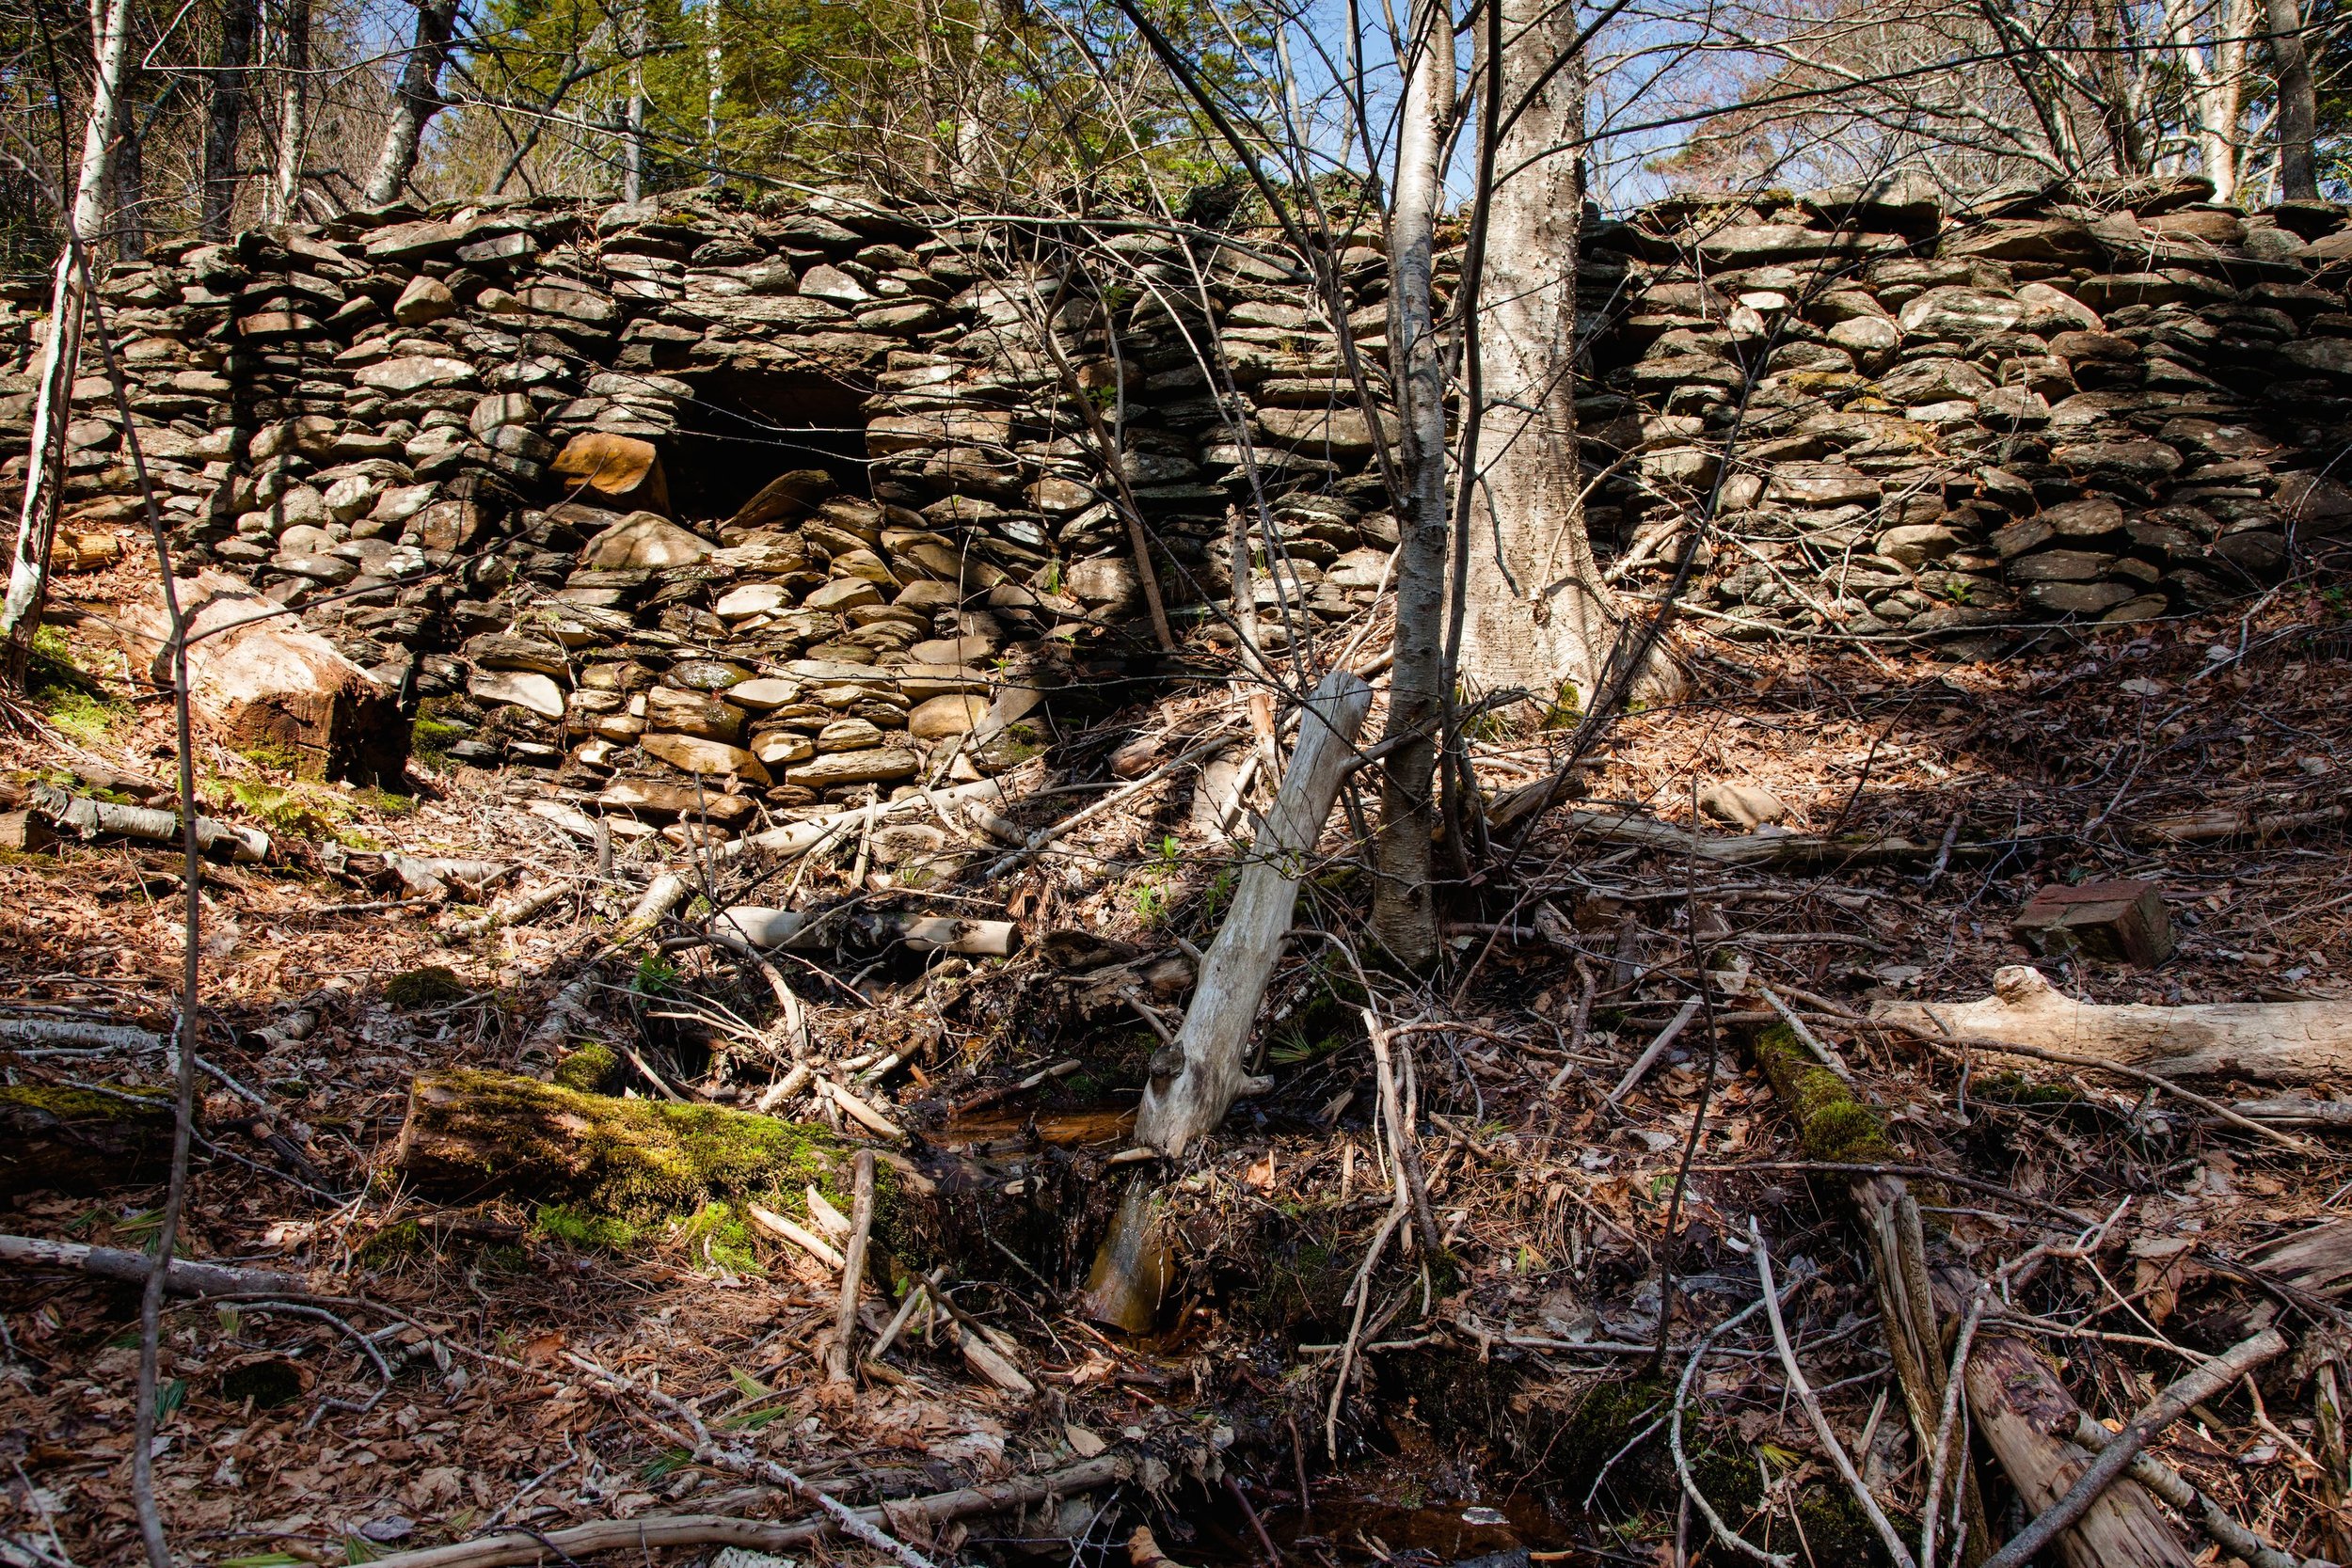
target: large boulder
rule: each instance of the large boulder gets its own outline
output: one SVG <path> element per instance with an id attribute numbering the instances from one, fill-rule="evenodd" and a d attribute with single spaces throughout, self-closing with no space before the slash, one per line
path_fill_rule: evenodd
<path id="1" fill-rule="evenodd" d="M 573 436 L 550 465 L 556 474 L 573 482 L 575 493 L 586 492 L 600 501 L 666 513 L 670 505 L 658 450 L 649 442 L 635 437 L 603 431 L 591 431 Z"/>
<path id="2" fill-rule="evenodd" d="M 580 553 L 583 565 L 600 569 L 654 568 L 691 564 L 713 555 L 715 546 L 653 512 L 633 512 L 594 536 Z"/>

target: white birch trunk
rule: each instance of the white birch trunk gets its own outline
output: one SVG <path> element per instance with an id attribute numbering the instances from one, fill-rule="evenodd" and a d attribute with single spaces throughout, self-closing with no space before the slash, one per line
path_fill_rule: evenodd
<path id="1" fill-rule="evenodd" d="M 1375 933 L 1400 961 L 1418 968 L 1435 957 L 1438 932 L 1429 885 L 1436 727 L 1447 688 L 1443 654 L 1449 521 L 1444 361 L 1433 309 L 1434 221 L 1441 194 L 1440 160 L 1446 126 L 1454 112 L 1457 63 L 1452 18 L 1445 0 L 1416 0 L 1401 55 L 1406 86 L 1390 231 L 1391 372 L 1399 392 L 1403 481 L 1391 685 L 1383 740 L 1396 742 L 1382 763 L 1382 816 L 1376 847 Z"/>
<path id="2" fill-rule="evenodd" d="M 24 501 L 5 599 L 0 597 L 0 635 L 17 642 L 28 642 L 46 578 L 48 552 L 58 503 L 65 434 L 71 416 L 71 394 L 79 356 L 83 296 L 71 245 L 62 249 L 53 276 L 51 310 L 38 380 Z M 72 239 L 85 246 L 97 237 L 104 219 L 104 195 L 110 181 L 114 138 L 128 51 L 131 0 L 91 0 L 95 67 L 73 206 L 68 219 Z"/>

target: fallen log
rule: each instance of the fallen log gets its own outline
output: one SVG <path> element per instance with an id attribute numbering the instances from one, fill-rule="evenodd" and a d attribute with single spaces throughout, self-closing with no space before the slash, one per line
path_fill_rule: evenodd
<path id="1" fill-rule="evenodd" d="M 281 762 L 301 777 L 395 785 L 405 774 L 409 729 L 399 713 L 396 696 L 277 603 L 228 574 L 206 569 L 179 589 L 189 637 L 187 655 L 191 696 L 199 711 L 230 748 Z M 124 627 L 135 653 L 158 685 L 170 684 L 169 624 L 159 602 L 135 610 Z"/>
<path id="2" fill-rule="evenodd" d="M 27 793 L 31 811 L 49 822 L 86 840 L 105 836 L 135 838 L 146 842 L 176 846 L 183 842 L 182 821 L 176 811 L 103 801 L 38 784 Z M 273 844 L 262 830 L 224 823 L 199 814 L 197 820 L 198 848 L 204 854 L 222 854 L 238 863 L 256 863 L 268 858 Z"/>
<path id="3" fill-rule="evenodd" d="M 688 1210 L 707 1198 L 777 1192 L 789 1203 L 813 1183 L 834 1202 L 849 1202 L 857 1146 L 826 1129 L 707 1104 L 611 1098 L 509 1073 L 453 1069 L 417 1075 L 406 1117 L 393 1148 L 392 1162 L 420 1191 L 440 1197 L 466 1199 L 503 1193 L 579 1205 L 591 1212 L 626 1217 Z M 925 1191 L 930 1182 L 909 1163 L 883 1154 L 878 1176 L 878 1236 L 891 1228 L 905 1195 Z"/>
<path id="4" fill-rule="evenodd" d="M 2352 1068 L 2352 1008 L 2340 1001 L 2201 1004 L 2174 1006 L 2083 1003 L 2067 996 L 2031 966 L 2009 966 L 1995 972 L 1993 995 L 1964 1003 L 1876 1003 L 1869 1013 L 1873 1020 L 1997 1052 L 2002 1041 L 2065 1052 L 2179 1077 L 2227 1075 L 2271 1082 L 2297 1082 L 2340 1076 Z"/>
<path id="5" fill-rule="evenodd" d="M 156 1180 L 167 1166 L 175 1122 L 172 1100 L 168 1095 L 107 1094 L 42 1085 L 22 1084 L 0 1086 L 0 1197 L 40 1190 L 79 1195 Z"/>
<path id="6" fill-rule="evenodd" d="M 746 905 L 732 907 L 712 917 L 708 930 L 713 941 L 738 952 L 827 950 L 853 934 L 870 947 L 898 941 L 917 952 L 941 951 L 968 956 L 1005 957 L 1018 949 L 1023 935 L 1017 922 L 912 913 L 862 913 L 828 911 L 802 911 Z"/>
<path id="7" fill-rule="evenodd" d="M 1984 1562 L 1983 1568 L 2023 1568 L 2045 1544 L 2098 1504 L 2107 1490 L 2120 1482 L 2133 1459 L 2153 1437 L 2186 1414 L 2190 1408 L 2226 1389 L 2257 1367 L 2287 1351 L 2287 1343 L 2275 1329 L 2266 1327 L 2217 1357 L 2206 1361 L 2169 1386 L 2114 1435 L 2058 1497 L 2045 1504 L 2030 1524 Z M 2068 1436 L 2079 1431 L 2080 1418 Z"/>
<path id="8" fill-rule="evenodd" d="M 1249 847 L 1226 919 L 1203 958 L 1194 996 L 1175 1040 L 1163 1053 L 1174 1064 L 1172 1072 L 1154 1069 L 1142 1101 L 1136 1139 L 1174 1157 L 1221 1121 L 1243 1085 L 1245 1048 L 1295 908 L 1298 886 L 1353 757 L 1355 740 L 1372 703 L 1370 686 L 1350 673 L 1337 670 L 1325 677 L 1306 705 L 1290 764 L 1263 827 Z"/>
<path id="9" fill-rule="evenodd" d="M 1947 1374 L 1939 1319 L 1955 1316 L 1983 1283 L 1950 1248 L 1930 1244 L 1917 1202 L 1903 1177 L 1874 1173 L 1854 1178 L 1847 1190 L 1871 1259 L 1888 1345 L 1922 1454 L 1933 1451 Z M 2072 1436 L 2081 1410 L 2037 1342 L 1987 1319 L 1961 1372 L 1971 1416 L 1988 1449 L 2027 1507 L 2039 1515 L 2065 1495 L 2093 1459 Z M 1784 1023 L 1756 1037 L 1756 1055 L 1775 1093 L 1796 1120 L 1800 1141 L 1811 1159 L 1848 1164 L 1881 1165 L 1901 1163 L 1878 1113 L 1834 1072 L 1816 1062 Z M 2069 1568 L 2191 1568 L 2194 1558 L 2143 1488 L 2125 1478 L 2109 1486 L 2058 1535 L 2058 1551 Z M 1962 1561 L 1972 1566 L 1990 1555 L 1992 1545 L 1964 1450 L 1955 1452 L 1969 1516 Z"/>
<path id="10" fill-rule="evenodd" d="M 131 1285 L 144 1284 L 152 1261 L 146 1253 L 0 1234 L 0 1262 L 26 1268 L 65 1269 Z M 298 1275 L 175 1259 L 167 1273 L 164 1289 L 169 1293 L 193 1296 L 279 1294 L 301 1297 L 309 1292 L 309 1284 Z"/>
<path id="11" fill-rule="evenodd" d="M 1934 858 L 1942 849 L 1941 844 L 1915 841 L 1897 835 L 1867 832 L 1831 836 L 1775 832 L 1720 836 L 1698 833 L 1644 815 L 1619 811 L 1579 809 L 1558 815 L 1553 820 L 1575 833 L 1609 844 L 1652 848 L 1725 867 L 1851 865 L 1896 863 Z M 1950 852 L 1961 856 L 1986 851 L 1994 847 L 1955 844 Z"/>
<path id="12" fill-rule="evenodd" d="M 605 1551 L 644 1553 L 662 1548 L 729 1545 L 772 1554 L 804 1546 L 834 1532 L 838 1525 L 825 1514 L 788 1523 L 691 1514 L 599 1521 L 546 1531 L 505 1531 L 474 1541 L 395 1554 L 374 1560 L 379 1568 L 520 1568 L 547 1561 L 551 1555 L 570 1559 Z M 869 1506 L 852 1511 L 857 1519 L 910 1535 L 966 1518 L 1007 1512 L 1089 1492 L 1125 1480 L 1133 1464 L 1121 1455 L 1102 1455 L 1051 1473 Z"/>

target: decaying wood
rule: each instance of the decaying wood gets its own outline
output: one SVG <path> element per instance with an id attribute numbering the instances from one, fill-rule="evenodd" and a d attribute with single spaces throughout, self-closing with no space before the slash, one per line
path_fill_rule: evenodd
<path id="1" fill-rule="evenodd" d="M 1022 941 L 1022 927 L 1011 921 L 972 919 L 952 915 L 849 911 L 802 911 L 746 905 L 726 909 L 712 918 L 709 929 L 713 941 L 738 951 L 755 952 L 779 949 L 812 952 L 830 949 L 853 933 L 874 942 L 902 942 L 914 951 L 940 951 L 970 956 L 1005 957 L 1017 950 Z"/>
<path id="2" fill-rule="evenodd" d="M 732 1545 L 769 1554 L 802 1548 L 835 1531 L 835 1522 L 822 1515 L 786 1524 L 714 1515 L 653 1515 L 631 1520 L 600 1521 L 543 1532 L 510 1531 L 473 1541 L 377 1558 L 378 1568 L 520 1568 L 544 1562 L 556 1553 L 579 1559 L 603 1551 L 642 1552 L 674 1547 Z M 856 1509 L 853 1514 L 869 1524 L 907 1532 L 1087 1493 L 1126 1479 L 1133 1463 L 1122 1455 L 1105 1454 L 1054 1472 Z"/>
<path id="3" fill-rule="evenodd" d="M 145 1284 L 152 1260 L 143 1252 L 0 1234 L 0 1262 L 21 1267 L 74 1271 L 130 1285 Z M 191 1296 L 278 1294 L 299 1296 L 307 1293 L 310 1286 L 299 1276 L 275 1272 L 174 1259 L 167 1274 L 164 1287 L 169 1293 Z"/>
<path id="4" fill-rule="evenodd" d="M 2070 1482 L 2063 1493 L 2041 1507 L 2034 1520 L 1983 1564 L 1983 1568 L 2020 1568 L 2061 1531 L 2099 1504 L 2110 1488 L 2120 1483 L 2133 1457 L 2155 1435 L 2196 1405 L 2233 1385 L 2255 1368 L 2285 1352 L 2287 1342 L 2275 1329 L 2265 1328 L 2179 1379 L 2128 1422 Z"/>
<path id="5" fill-rule="evenodd" d="M 1922 1452 L 1931 1452 L 1939 1428 L 1946 1372 L 1938 1318 L 1977 1293 L 1980 1283 L 1964 1263 L 1939 1248 L 1931 1259 L 1916 1201 L 1901 1177 L 1878 1174 L 1856 1177 L 1848 1189 L 1871 1258 L 1888 1346 Z M 1972 1419 L 2010 1482 L 2038 1513 L 2061 1497 L 2091 1459 L 2072 1438 L 2080 1409 L 2036 1341 L 1987 1323 L 1961 1373 Z M 1758 1036 L 1756 1053 L 1777 1097 L 1795 1117 L 1801 1142 L 1811 1158 L 1850 1164 L 1900 1164 L 1880 1117 L 1831 1070 L 1814 1062 L 1785 1024 Z M 2126 1479 L 2109 1487 L 2058 1539 L 2058 1550 L 2069 1568 L 2190 1568 L 2194 1559 L 2145 1491 Z M 1981 1562 L 1991 1546 L 1972 1468 L 1957 1454 L 1969 1517 L 1962 1561 Z"/>
<path id="6" fill-rule="evenodd" d="M 172 1102 L 167 1096 L 101 1095 L 90 1091 L 33 1085 L 0 1085 L 0 1197 L 39 1190 L 81 1195 L 153 1180 L 168 1161 L 174 1124 Z"/>
<path id="7" fill-rule="evenodd" d="M 707 1196 L 766 1192 L 781 1181 L 795 1191 L 820 1170 L 847 1187 L 857 1148 L 829 1130 L 712 1105 L 610 1098 L 510 1074 L 469 1069 L 420 1073 L 413 1085 L 408 1113 L 393 1149 L 393 1164 L 422 1193 L 473 1197 L 503 1192 L 580 1203 L 594 1212 L 625 1214 L 688 1208 Z M 930 1181 L 904 1162 L 886 1155 L 885 1185 L 910 1196 L 927 1191 Z"/>
<path id="8" fill-rule="evenodd" d="M 1874 1020 L 1994 1051 L 2005 1041 L 2069 1053 L 2179 1077 L 2227 1075 L 2262 1081 L 2296 1082 L 2340 1077 L 2352 1066 L 2352 1008 L 2337 1001 L 2201 1004 L 2174 1006 L 2084 1003 L 2068 997 L 2031 966 L 2009 966 L 1995 972 L 1993 995 L 1967 1003 L 1877 1003 L 1870 1011 Z"/>
<path id="9" fill-rule="evenodd" d="M 1371 689 L 1353 673 L 1339 670 L 1326 676 L 1305 706 L 1290 765 L 1263 828 L 1251 845 L 1226 920 L 1204 956 L 1194 998 L 1175 1041 L 1164 1051 L 1177 1065 L 1170 1074 L 1155 1070 L 1145 1092 L 1136 1130 L 1136 1140 L 1174 1156 L 1220 1122 L 1243 1085 L 1244 1049 L 1292 918 L 1299 883 L 1352 758 L 1355 740 L 1371 705 Z"/>
<path id="10" fill-rule="evenodd" d="M 183 836 L 179 816 L 172 810 L 127 805 L 81 797 L 46 785 L 35 785 L 27 794 L 30 810 L 60 829 L 83 838 L 125 837 L 177 846 Z M 253 863 L 266 860 L 273 847 L 269 836 L 258 829 L 229 824 L 199 815 L 197 820 L 198 847 L 204 854 L 220 854 L 239 863 Z"/>
<path id="11" fill-rule="evenodd" d="M 1853 865 L 1897 863 L 1931 858 L 1939 852 L 1940 844 L 1915 841 L 1896 835 L 1862 833 L 1830 836 L 1786 832 L 1764 832 L 1722 836 L 1696 833 L 1644 815 L 1581 808 L 1558 815 L 1554 819 L 1576 833 L 1607 843 L 1658 849 L 1727 867 Z M 1974 847 L 1960 844 L 1953 853 L 1969 853 Z"/>
<path id="12" fill-rule="evenodd" d="M 208 569 L 180 588 L 190 641 L 188 662 L 192 699 L 224 743 L 242 752 L 264 751 L 282 758 L 302 777 L 395 785 L 405 774 L 408 732 L 394 696 L 327 642 L 241 579 Z M 128 636 L 158 684 L 167 684 L 169 628 L 159 603 L 135 611 L 126 625 Z"/>
<path id="13" fill-rule="evenodd" d="M 837 1384 L 853 1382 L 851 1340 L 856 1327 L 857 1307 L 865 1271 L 874 1209 L 875 1161 L 871 1150 L 860 1150 L 856 1157 L 853 1182 L 853 1212 L 837 1301 L 834 1338 L 828 1355 L 828 1379 Z M 812 1206 L 822 1199 L 811 1196 Z"/>
<path id="14" fill-rule="evenodd" d="M 2222 1507 L 2172 1468 L 2144 1451 L 2134 1455 L 2127 1469 L 2132 1478 L 2188 1517 L 2195 1519 L 2215 1543 L 2253 1568 L 2302 1568 L 2301 1560 L 2277 1548 L 2242 1525 Z M 2083 1414 L 2075 1431 L 2075 1440 L 2095 1452 L 2103 1452 L 2116 1439 L 2117 1433 Z"/>

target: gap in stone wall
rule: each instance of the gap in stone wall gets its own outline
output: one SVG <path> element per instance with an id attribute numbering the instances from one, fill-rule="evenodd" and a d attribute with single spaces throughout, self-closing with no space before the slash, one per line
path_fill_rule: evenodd
<path id="1" fill-rule="evenodd" d="M 814 372 L 739 372 L 722 371 L 692 378 L 694 400 L 681 409 L 677 430 L 661 444 L 672 500 L 677 518 L 691 525 L 723 523 L 777 476 L 792 470 L 822 469 L 831 474 L 841 494 L 864 498 L 870 494 L 866 444 L 865 394 L 838 380 Z"/>

